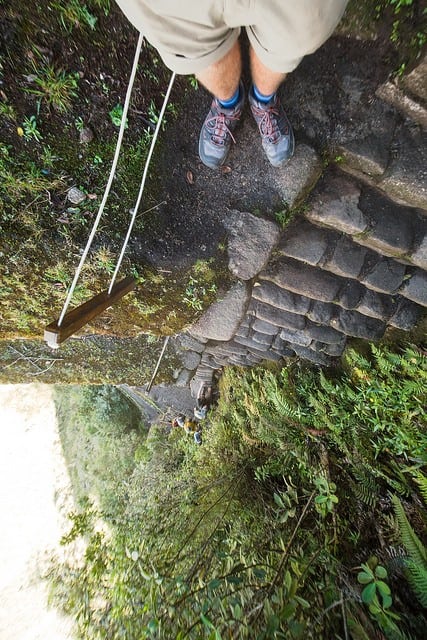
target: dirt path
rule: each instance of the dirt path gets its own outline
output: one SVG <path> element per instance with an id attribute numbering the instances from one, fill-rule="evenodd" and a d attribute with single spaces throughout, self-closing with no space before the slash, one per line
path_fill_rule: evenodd
<path id="1" fill-rule="evenodd" d="M 50 551 L 56 548 L 65 524 L 65 515 L 72 506 L 69 481 L 58 438 L 55 410 L 50 386 L 32 384 L 27 385 L 0 385 L 0 421 L 2 436 L 2 446 L 0 450 L 0 500 L 2 519 L 0 534 L 0 640 L 67 640 L 72 638 L 70 621 L 63 618 L 55 611 L 46 607 L 46 587 L 39 577 Z"/>

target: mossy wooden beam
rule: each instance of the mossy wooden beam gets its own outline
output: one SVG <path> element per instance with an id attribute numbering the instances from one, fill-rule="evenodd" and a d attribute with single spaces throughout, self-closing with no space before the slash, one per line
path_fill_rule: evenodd
<path id="1" fill-rule="evenodd" d="M 136 284 L 135 278 L 129 276 L 113 286 L 110 294 L 106 291 L 102 292 L 81 305 L 73 309 L 66 314 L 63 319 L 61 325 L 58 325 L 58 320 L 54 321 L 47 326 L 44 331 L 44 339 L 51 348 L 58 348 L 60 344 L 89 322 L 122 297 L 135 288 Z"/>

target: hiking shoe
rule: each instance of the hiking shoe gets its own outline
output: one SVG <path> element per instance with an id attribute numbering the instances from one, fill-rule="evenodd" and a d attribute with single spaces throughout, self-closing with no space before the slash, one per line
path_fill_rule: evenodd
<path id="1" fill-rule="evenodd" d="M 249 93 L 249 102 L 251 110 L 259 129 L 261 135 L 263 148 L 269 161 L 274 167 L 278 167 L 291 158 L 294 152 L 295 143 L 292 128 L 277 94 L 267 103 L 259 102 L 254 96 L 252 90 Z"/>
<path id="2" fill-rule="evenodd" d="M 237 125 L 240 119 L 245 99 L 244 85 L 240 82 L 240 97 L 239 101 L 235 107 L 228 109 L 223 107 L 215 97 L 213 100 L 209 112 L 202 126 L 199 139 L 199 155 L 203 163 L 210 168 L 217 168 L 223 164 L 229 151 L 232 141 L 235 142 L 233 132 Z"/>

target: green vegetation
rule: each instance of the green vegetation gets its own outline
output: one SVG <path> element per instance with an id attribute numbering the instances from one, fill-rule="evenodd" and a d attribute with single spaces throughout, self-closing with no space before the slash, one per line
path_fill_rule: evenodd
<path id="1" fill-rule="evenodd" d="M 120 127 L 123 114 L 123 107 L 121 104 L 117 104 L 110 110 L 109 115 L 114 126 L 119 127 Z M 125 128 L 129 127 L 128 126 L 128 123 L 126 121 Z"/>
<path id="2" fill-rule="evenodd" d="M 23 136 L 27 141 L 31 141 L 33 138 L 36 142 L 40 142 L 42 138 L 42 134 L 40 132 L 37 127 L 37 122 L 36 117 L 33 115 L 29 117 L 24 117 L 23 124 L 22 123 Z"/>
<path id="3" fill-rule="evenodd" d="M 59 20 L 63 28 L 69 33 L 76 27 L 79 28 L 87 26 L 92 30 L 96 28 L 97 17 L 88 9 L 87 5 L 79 0 L 72 0 L 65 2 L 61 1 L 53 4 L 53 8 L 57 9 L 59 13 Z M 96 4 L 104 4 L 105 8 L 108 6 L 107 12 L 109 9 L 109 2 L 102 2 L 102 0 Z"/>
<path id="4" fill-rule="evenodd" d="M 416 0 L 380 0 L 375 7 L 377 15 L 377 19 L 383 19 L 387 13 L 391 13 L 392 19 L 392 23 L 390 35 L 390 39 L 398 48 L 400 53 L 399 57 L 406 57 L 399 68 L 399 73 L 402 74 L 408 62 L 420 56 L 427 41 L 427 8 L 423 7 L 423 3 Z M 414 30 L 414 24 L 419 27 Z"/>
<path id="5" fill-rule="evenodd" d="M 133 469 L 137 449 L 145 439 L 146 431 L 142 424 L 139 410 L 116 387 L 104 386 L 55 386 L 54 393 L 60 436 L 75 494 L 76 500 L 83 501 L 89 499 L 98 503 L 103 512 L 117 518 L 126 505 L 126 491 L 127 481 Z"/>
<path id="6" fill-rule="evenodd" d="M 90 639 L 251 639 L 344 638 L 354 640 L 378 637 L 393 639 L 422 638 L 427 620 L 425 608 L 425 511 L 420 500 L 427 490 L 426 358 L 415 346 L 398 351 L 373 346 L 370 354 L 347 353 L 344 371 L 326 372 L 294 365 L 278 371 L 259 368 L 248 371 L 227 369 L 221 381 L 219 402 L 203 426 L 203 444 L 199 447 L 180 429 L 152 427 L 147 438 L 142 438 L 125 481 L 126 502 L 115 505 L 118 513 L 89 506 L 72 516 L 72 527 L 63 542 L 71 545 L 83 536 L 87 544 L 83 563 L 56 564 L 51 573 L 53 599 L 75 618 L 80 638 Z M 69 464 L 81 469 L 80 457 L 74 454 Z M 107 534 L 99 519 L 107 521 Z"/>
<path id="7" fill-rule="evenodd" d="M 12 44 L 0 56 L 1 99 L 0 106 L 0 207 L 1 255 L 7 258 L 0 261 L 2 338 L 41 336 L 43 328 L 60 310 L 77 264 L 79 252 L 87 239 L 91 222 L 97 212 L 114 152 L 117 132 L 112 125 L 120 125 L 123 97 L 130 68 L 133 30 L 116 5 L 110 5 L 110 0 L 74 0 L 70 2 L 45 0 L 34 8 L 26 3 L 5 3 L 4 16 L 14 35 Z M 142 73 L 136 78 L 137 103 L 131 104 L 126 135 L 116 173 L 116 179 L 88 262 L 72 303 L 77 304 L 106 288 L 129 222 L 129 210 L 134 206 L 152 133 L 149 121 L 155 120 L 161 102 L 164 70 L 152 48 L 144 47 L 141 57 L 141 70 L 151 70 L 150 78 L 144 78 L 144 91 L 140 91 Z M 209 303 L 224 270 L 216 267 L 217 280 L 208 286 L 213 288 L 197 298 L 196 307 L 183 301 L 189 280 L 194 276 L 191 265 L 168 278 L 150 268 L 141 257 L 140 243 L 136 242 L 133 253 L 129 247 L 123 266 L 123 274 L 134 274 L 138 281 L 138 290 L 125 298 L 112 315 L 108 312 L 91 325 L 91 331 L 125 337 L 142 331 L 169 334 L 181 329 L 201 311 L 200 305 Z M 150 180 L 144 195 L 144 208 L 138 216 L 133 232 L 133 239 L 143 235 L 146 224 L 155 225 L 155 210 L 164 199 L 155 180 Z M 75 207 L 66 198 L 70 185 L 77 185 L 87 198 Z M 66 50 L 56 44 L 64 38 L 64 30 L 68 33 Z M 83 128 L 91 129 L 86 142 L 80 142 Z M 111 40 L 111 23 L 117 36 L 117 42 Z M 176 115 L 178 106 L 172 105 L 171 111 Z"/>
<path id="8" fill-rule="evenodd" d="M 79 77 L 78 73 L 68 73 L 61 69 L 57 69 L 53 66 L 49 64 L 41 64 L 33 61 L 32 70 L 32 81 L 36 88 L 28 88 L 26 91 L 38 97 L 46 102 L 49 107 L 52 107 L 60 112 L 65 112 L 69 110 L 72 99 L 77 97 L 77 90 Z"/>

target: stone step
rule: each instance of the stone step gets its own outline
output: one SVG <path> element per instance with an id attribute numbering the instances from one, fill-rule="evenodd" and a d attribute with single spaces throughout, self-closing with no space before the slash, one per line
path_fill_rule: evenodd
<path id="1" fill-rule="evenodd" d="M 374 341 L 378 340 L 383 336 L 386 326 L 386 324 L 377 319 L 371 318 L 363 315 L 355 311 L 341 310 L 331 321 L 331 326 L 338 331 L 343 333 L 348 336 Z"/>
<path id="2" fill-rule="evenodd" d="M 286 255 L 314 264 L 321 263 L 322 258 L 336 239 L 336 231 L 341 232 L 353 238 L 355 242 L 382 254 L 411 262 L 418 259 L 417 250 L 427 235 L 427 220 L 424 209 L 427 209 L 427 205 L 419 194 L 408 202 L 393 195 L 390 197 L 381 190 L 365 184 L 361 187 L 352 179 L 336 173 L 329 173 L 319 184 L 310 197 L 306 218 L 316 224 L 331 229 L 331 234 L 328 238 L 321 229 L 317 230 L 300 226 L 302 237 L 298 231 L 298 225 L 289 229 L 290 238 L 285 237 L 279 244 L 279 249 Z M 427 170 L 422 169 L 419 183 L 415 182 L 413 186 L 414 191 L 427 192 Z M 425 164 L 427 165 L 427 139 L 425 136 L 418 151 L 426 156 Z M 386 171 L 379 186 L 383 189 L 390 177 Z M 419 174 L 422 163 L 418 160 L 417 169 Z"/>
<path id="3" fill-rule="evenodd" d="M 261 286 L 254 288 L 253 297 L 261 298 L 272 305 L 278 307 L 277 301 L 282 301 L 282 309 L 286 304 L 286 310 L 296 313 L 308 313 L 311 304 L 307 298 L 324 302 L 332 302 L 348 309 L 356 308 L 364 296 L 367 288 L 380 293 L 394 294 L 398 292 L 408 274 L 408 270 L 413 269 L 393 259 L 369 252 L 364 262 L 362 274 L 359 281 L 342 277 L 326 270 L 327 264 L 321 268 L 308 265 L 290 258 L 282 258 L 259 274 Z M 270 282 L 281 290 L 264 285 L 264 281 Z M 289 295 L 289 293 L 299 294 L 298 298 Z M 292 310 L 292 303 L 296 304 Z"/>
<path id="4" fill-rule="evenodd" d="M 295 344 L 289 344 L 289 349 L 293 350 L 297 356 L 316 364 L 323 366 L 330 366 L 334 363 L 331 357 L 321 352 L 316 351 L 309 348 L 305 347 Z"/>
<path id="5" fill-rule="evenodd" d="M 270 323 L 261 320 L 255 319 L 252 325 L 252 329 L 257 332 L 262 333 L 271 336 L 275 336 L 278 331 L 278 327 Z"/>
<path id="6" fill-rule="evenodd" d="M 271 360 L 276 362 L 280 360 L 281 356 L 271 349 L 260 351 L 258 349 L 254 349 L 251 347 L 249 347 L 249 350 L 252 354 L 261 359 L 261 361 L 266 360 Z"/>
<path id="7" fill-rule="evenodd" d="M 419 127 L 404 124 L 396 131 L 393 148 L 394 152 L 386 171 L 378 184 L 391 198 L 397 202 L 420 208 L 427 211 L 427 133 Z"/>
<path id="8" fill-rule="evenodd" d="M 427 272 L 417 269 L 410 278 L 407 279 L 399 291 L 404 297 L 425 307 L 427 306 Z"/>
<path id="9" fill-rule="evenodd" d="M 331 344 L 323 343 L 319 341 L 313 341 L 310 346 L 311 349 L 317 352 L 321 353 L 325 353 L 325 354 L 333 357 L 337 357 L 341 356 L 345 348 L 347 340 L 345 339 L 339 344 Z"/>
<path id="10" fill-rule="evenodd" d="M 346 283 L 346 289 L 342 289 L 339 299 L 339 303 L 328 303 L 303 297 L 303 305 L 299 304 L 297 294 L 293 294 L 267 281 L 262 281 L 261 286 L 256 288 L 256 295 L 264 299 L 273 301 L 281 297 L 288 301 L 287 308 L 291 309 L 291 301 L 296 300 L 295 313 L 306 316 L 313 324 L 330 326 L 331 319 L 337 314 L 341 306 L 348 310 L 354 310 L 364 316 L 377 319 L 383 322 L 389 322 L 390 318 L 394 317 L 392 325 L 407 328 L 412 320 L 414 325 L 422 313 L 417 305 L 404 305 L 397 315 L 397 309 L 404 303 L 401 295 L 388 295 L 365 288 L 359 283 L 350 284 Z M 271 336 L 284 323 L 279 314 L 278 310 L 273 311 L 274 305 L 267 307 L 261 307 L 258 311 L 265 318 L 270 317 L 270 322 L 255 320 L 255 322 L 265 323 L 261 328 L 267 327 Z M 394 292 L 396 282 L 393 278 L 397 274 L 386 268 L 391 264 L 393 268 L 394 262 L 389 263 L 387 258 L 379 262 L 376 272 L 368 275 L 373 281 L 379 270 L 385 270 Z M 406 294 L 414 296 L 416 292 L 414 284 L 410 290 L 406 283 Z M 416 301 L 419 302 L 424 287 L 418 287 Z M 400 284 L 402 277 L 402 271 L 396 281 Z M 288 315 L 282 317 L 289 321 Z M 312 335 L 313 339 L 322 339 Z M 288 328 L 298 328 L 293 326 Z"/>
<path id="11" fill-rule="evenodd" d="M 263 333 L 254 331 L 251 333 L 251 337 L 254 342 L 261 345 L 262 346 L 266 347 L 270 347 L 273 339 L 273 337 Z"/>
<path id="12" fill-rule="evenodd" d="M 311 222 L 326 226 L 349 235 L 362 234 L 368 227 L 368 221 L 358 205 L 361 192 L 360 187 L 351 179 L 346 176 L 335 173 L 328 173 L 318 184 L 311 195 L 305 215 Z"/>
<path id="13" fill-rule="evenodd" d="M 322 262 L 323 258 L 332 245 L 336 244 L 340 237 L 340 234 L 323 227 L 319 227 L 312 224 L 306 220 L 299 220 L 284 230 L 282 238 L 277 246 L 277 250 L 283 255 L 309 264 L 315 266 Z"/>
<path id="14" fill-rule="evenodd" d="M 260 301 L 282 310 L 288 311 L 302 315 L 308 312 L 311 304 L 311 299 L 298 293 L 294 293 L 286 289 L 267 280 L 262 280 L 255 283 L 252 292 L 252 298 Z"/>
<path id="15" fill-rule="evenodd" d="M 260 279 L 272 282 L 283 289 L 307 297 L 325 302 L 332 302 L 336 299 L 343 284 L 343 280 L 337 276 L 295 260 L 285 258 L 271 265 L 259 275 Z"/>
<path id="16" fill-rule="evenodd" d="M 305 317 L 301 315 L 296 314 L 281 310 L 265 303 L 252 300 L 248 309 L 259 319 L 282 328 L 303 329 L 306 323 Z M 242 341 L 240 337 L 238 341 Z"/>
<path id="17" fill-rule="evenodd" d="M 301 346 L 307 347 L 312 343 L 312 338 L 303 329 L 302 331 L 287 329 L 282 329 L 279 334 L 281 339 L 284 343 L 288 342 L 289 343 L 297 344 Z"/>
<path id="18" fill-rule="evenodd" d="M 425 313 L 425 309 L 413 302 L 402 298 L 399 302 L 396 310 L 392 316 L 388 320 L 388 324 L 396 328 L 408 331 L 412 329 L 421 319 Z"/>
<path id="19" fill-rule="evenodd" d="M 370 289 L 382 293 L 394 294 L 398 292 L 407 274 L 407 267 L 403 264 L 389 257 L 380 257 L 374 264 L 366 269 L 360 278 L 360 282 Z"/>
<path id="20" fill-rule="evenodd" d="M 416 232 L 420 233 L 420 219 L 417 209 L 400 205 L 384 195 L 379 190 L 364 186 L 359 201 L 359 206 L 369 223 L 367 231 L 360 236 L 355 236 L 355 241 L 384 255 L 397 257 L 410 255 L 414 245 Z M 427 235 L 427 220 L 425 218 L 423 235 Z"/>
<path id="21" fill-rule="evenodd" d="M 418 101 L 406 95 L 394 82 L 388 81 L 376 89 L 376 95 L 386 102 L 392 105 L 399 111 L 419 124 L 425 129 L 427 129 L 427 109 Z M 424 76 L 427 72 L 426 68 Z"/>
<path id="22" fill-rule="evenodd" d="M 235 345 L 247 353 L 247 348 L 251 348 L 255 350 L 265 351 L 266 347 L 264 344 L 254 341 L 251 336 L 244 338 L 239 336 L 235 336 L 234 343 L 238 343 Z"/>

